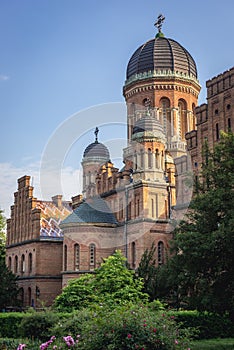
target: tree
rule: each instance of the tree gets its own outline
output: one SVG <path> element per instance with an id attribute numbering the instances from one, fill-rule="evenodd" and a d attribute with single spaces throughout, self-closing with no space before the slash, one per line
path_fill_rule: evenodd
<path id="1" fill-rule="evenodd" d="M 155 300 L 156 294 L 156 290 L 157 290 L 156 286 L 157 280 L 156 276 L 157 276 L 156 260 L 155 256 L 156 250 L 155 244 L 153 242 L 150 249 L 146 249 L 142 257 L 138 267 L 136 271 L 137 276 L 143 279 L 144 285 L 144 292 L 146 292 L 149 296 L 151 301 Z"/>
<path id="2" fill-rule="evenodd" d="M 190 308 L 196 308 L 199 310 L 205 310 L 222 313 L 228 312 L 232 314 L 234 307 L 234 247 L 233 238 L 234 216 L 234 199 L 233 195 L 234 183 L 234 160 L 233 156 L 234 142 L 234 137 L 233 133 L 226 134 L 222 133 L 220 142 L 215 147 L 213 153 L 206 149 L 205 160 L 202 169 L 200 182 L 191 204 L 187 217 L 174 232 L 174 239 L 172 243 L 172 250 L 174 254 L 162 271 L 158 270 L 158 297 L 166 297 L 169 299 L 174 296 L 180 305 L 186 305 Z M 166 292 L 164 285 L 168 285 Z"/>
<path id="3" fill-rule="evenodd" d="M 139 279 L 134 279 L 134 271 L 129 270 L 126 266 L 126 259 L 118 249 L 115 253 L 104 260 L 100 268 L 96 269 L 94 274 L 88 274 L 77 279 L 72 279 L 55 300 L 55 309 L 70 311 L 74 309 L 79 309 L 96 304 L 106 304 L 112 307 L 126 304 L 130 302 L 136 303 L 140 301 L 144 302 L 148 300 L 148 295 L 143 292 L 143 282 Z"/>
<path id="4" fill-rule="evenodd" d="M 5 218 L 3 214 L 2 210 L 0 210 L 0 277 L 1 275 L 0 284 L 0 310 L 4 309 L 7 305 L 8 306 L 16 305 L 17 303 L 18 288 L 16 282 L 17 278 L 7 267 L 5 263 L 5 228 Z"/>

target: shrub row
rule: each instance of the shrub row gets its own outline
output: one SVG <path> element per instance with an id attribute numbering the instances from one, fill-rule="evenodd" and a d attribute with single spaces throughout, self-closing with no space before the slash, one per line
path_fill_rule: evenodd
<path id="1" fill-rule="evenodd" d="M 227 338 L 232 337 L 234 333 L 234 325 L 228 316 L 210 313 L 207 312 L 201 313 L 197 311 L 169 311 L 174 316 L 176 321 L 183 324 L 184 328 L 190 327 L 198 329 L 197 339 Z"/>
<path id="2" fill-rule="evenodd" d="M 30 338 L 37 339 L 44 341 L 55 332 L 59 335 L 63 335 L 66 333 L 79 333 L 83 328 L 83 324 L 90 319 L 90 310 L 85 310 L 67 314 L 69 313 L 41 312 L 21 313 L 17 312 L 5 313 L 0 313 L 0 337 L 5 338 Z M 208 313 L 200 313 L 196 311 L 179 311 L 171 310 L 168 315 L 174 319 L 178 324 L 182 324 L 184 328 L 195 328 L 200 331 L 196 337 L 198 339 L 225 338 L 232 337 L 234 333 L 234 326 L 230 319 L 226 316 L 222 316 Z M 157 311 L 151 309 L 151 312 L 157 313 Z"/>

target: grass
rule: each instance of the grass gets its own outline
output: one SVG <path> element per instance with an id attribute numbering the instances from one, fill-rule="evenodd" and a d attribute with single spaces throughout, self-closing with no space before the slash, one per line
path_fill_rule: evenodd
<path id="1" fill-rule="evenodd" d="M 192 342 L 191 346 L 191 350 L 229 350 L 234 349 L 234 338 L 227 338 L 225 339 L 219 339 L 201 340 Z"/>

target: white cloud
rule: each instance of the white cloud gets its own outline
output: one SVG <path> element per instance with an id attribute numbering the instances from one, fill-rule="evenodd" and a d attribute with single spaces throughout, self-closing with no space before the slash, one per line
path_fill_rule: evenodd
<path id="1" fill-rule="evenodd" d="M 62 194 L 64 200 L 70 200 L 72 196 L 76 195 L 81 192 L 81 181 L 82 177 L 81 170 L 74 169 L 71 167 L 64 167 L 61 171 L 61 184 L 59 188 L 51 187 L 49 192 L 41 191 L 40 180 L 40 162 L 34 162 L 21 167 L 17 167 L 10 163 L 0 163 L 0 209 L 4 210 L 4 214 L 7 218 L 10 217 L 10 206 L 14 204 L 14 192 L 16 192 L 18 187 L 17 180 L 21 177 L 25 175 L 31 176 L 31 184 L 34 188 L 34 197 L 37 197 L 39 199 L 50 200 L 52 196 L 58 194 Z M 53 174 L 49 174 L 48 179 L 50 184 L 53 184 Z M 43 199 L 41 196 L 41 192 L 43 192 Z"/>
<path id="2" fill-rule="evenodd" d="M 1 74 L 0 75 L 0 81 L 4 81 L 9 80 L 9 76 Z"/>

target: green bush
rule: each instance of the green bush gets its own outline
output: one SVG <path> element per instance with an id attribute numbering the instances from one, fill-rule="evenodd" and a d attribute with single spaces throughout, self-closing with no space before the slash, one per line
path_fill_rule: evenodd
<path id="1" fill-rule="evenodd" d="M 119 305 L 126 305 L 130 302 L 143 302 L 147 303 L 149 295 L 143 292 L 143 280 L 135 277 L 134 271 L 128 269 L 126 265 L 126 259 L 119 250 L 116 250 L 114 254 L 105 259 L 100 268 L 96 269 L 94 274 L 87 274 L 78 278 L 70 280 L 67 286 L 64 287 L 61 294 L 55 298 L 54 307 L 57 311 L 64 311 L 71 312 L 75 310 L 79 310 L 85 307 L 93 308 L 96 305 L 105 304 L 113 308 Z"/>
<path id="2" fill-rule="evenodd" d="M 81 334 L 85 323 L 91 319 L 93 318 L 94 311 L 92 311 L 89 309 L 84 309 L 80 311 L 74 311 L 73 313 L 67 314 L 62 314 L 67 317 L 61 318 L 61 316 L 59 320 L 50 330 L 50 334 L 51 334 L 57 337 L 56 338 L 65 336 L 68 334 L 76 335 Z"/>
<path id="3" fill-rule="evenodd" d="M 159 349 L 163 350 L 178 349 L 187 349 L 189 345 L 191 332 L 185 329 L 181 330 L 176 323 L 171 315 L 164 311 L 156 311 L 151 308 L 141 305 L 129 305 L 127 306 L 119 306 L 114 309 L 105 307 L 97 307 L 96 310 L 84 310 L 72 314 L 68 320 L 64 322 L 60 322 L 51 330 L 57 339 L 62 336 L 70 335 L 75 339 L 79 339 L 78 348 L 81 350 L 98 350 L 102 349 L 115 350 L 140 349 L 149 350 L 154 350 Z M 63 346 L 62 343 L 57 345 Z"/>
<path id="4" fill-rule="evenodd" d="M 12 312 L 8 313 L 0 313 L 0 337 L 9 338 L 13 336 L 17 338 L 18 336 L 19 338 L 20 334 L 18 328 L 20 323 L 25 315 L 24 313 L 16 312 Z"/>
<path id="5" fill-rule="evenodd" d="M 174 315 L 176 321 L 183 324 L 186 328 L 189 327 L 195 328 L 199 331 L 198 335 L 198 339 L 224 338 L 232 337 L 234 333 L 234 325 L 228 317 L 228 316 L 209 313 L 207 312 L 201 313 L 197 311 L 170 311 L 171 314 Z"/>
<path id="6" fill-rule="evenodd" d="M 15 350 L 16 350 L 19 344 L 22 344 L 27 343 L 27 348 L 24 350 L 28 349 L 33 350 L 38 350 L 40 345 L 40 343 L 39 341 L 31 340 L 26 339 L 26 340 L 14 338 L 15 339 L 0 338 L 0 349 Z"/>
<path id="7" fill-rule="evenodd" d="M 35 312 L 30 314 L 26 314 L 23 318 L 18 328 L 20 337 L 24 338 L 28 338 L 33 339 L 31 338 L 42 340 L 42 341 L 47 340 L 50 335 L 50 328 L 56 324 L 61 317 L 61 315 L 53 312 Z"/>

